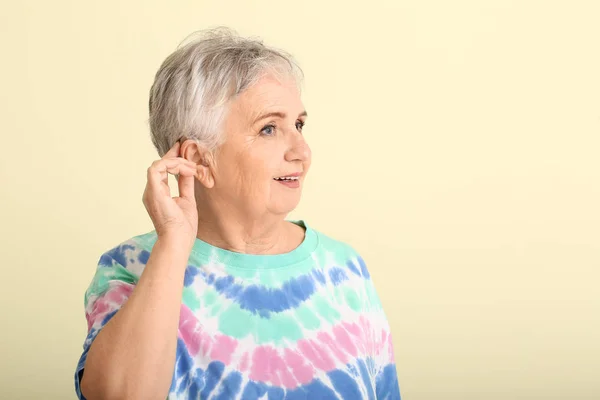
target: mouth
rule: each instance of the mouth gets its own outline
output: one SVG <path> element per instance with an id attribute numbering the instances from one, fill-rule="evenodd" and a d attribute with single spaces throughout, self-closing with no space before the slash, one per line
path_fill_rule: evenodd
<path id="1" fill-rule="evenodd" d="M 279 181 L 297 181 L 299 180 L 299 176 L 286 176 L 282 177 L 274 178 L 274 180 Z"/>
<path id="2" fill-rule="evenodd" d="M 299 179 L 300 181 L 300 175 L 302 174 L 293 174 L 291 175 L 274 178 L 273 179 L 283 185 L 289 188 L 299 188 L 300 186 Z"/>

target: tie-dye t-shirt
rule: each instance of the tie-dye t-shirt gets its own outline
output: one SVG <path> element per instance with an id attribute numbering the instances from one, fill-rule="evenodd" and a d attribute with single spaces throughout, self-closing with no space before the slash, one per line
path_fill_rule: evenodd
<path id="1" fill-rule="evenodd" d="M 168 399 L 263 399 L 268 400 L 295 399 L 380 399 L 400 400 L 400 395 L 389 325 L 364 261 L 352 247 L 328 237 L 298 221 L 305 230 L 305 239 L 294 251 L 279 255 L 251 255 L 232 252 L 217 248 L 199 239 L 195 241 L 185 273 L 177 346 L 176 360 Z M 81 400 L 80 383 L 88 351 L 97 334 L 128 299 L 143 271 L 157 237 L 154 231 L 131 238 L 100 256 L 97 270 L 85 295 L 85 310 L 89 332 L 83 346 L 84 350 L 76 369 L 75 384 L 77 394 Z"/>

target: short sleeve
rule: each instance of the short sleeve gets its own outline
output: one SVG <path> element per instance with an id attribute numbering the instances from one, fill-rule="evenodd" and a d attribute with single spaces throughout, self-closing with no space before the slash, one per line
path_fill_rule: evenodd
<path id="1" fill-rule="evenodd" d="M 99 259 L 95 273 L 89 286 L 85 293 L 84 304 L 88 330 L 83 346 L 83 352 L 77 364 L 75 375 L 75 390 L 79 399 L 85 399 L 81 392 L 80 385 L 89 349 L 94 340 L 100 331 L 125 303 L 131 294 L 141 275 L 141 271 L 149 256 L 149 252 L 142 249 L 132 242 L 126 242 L 104 253 Z"/>
<path id="2" fill-rule="evenodd" d="M 363 259 L 359 255 L 358 259 L 366 290 L 366 296 L 369 303 L 370 319 L 369 328 L 371 335 L 373 346 L 375 393 L 377 400 L 401 400 L 400 391 L 397 372 L 391 330 L 387 317 L 371 276 Z"/>

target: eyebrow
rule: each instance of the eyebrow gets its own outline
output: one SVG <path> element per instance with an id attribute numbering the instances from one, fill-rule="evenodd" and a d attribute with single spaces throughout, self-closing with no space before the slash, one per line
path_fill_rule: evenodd
<path id="1" fill-rule="evenodd" d="M 287 115 L 283 112 L 269 112 L 258 117 L 253 123 L 254 124 L 264 119 L 270 118 L 273 117 L 277 117 L 283 119 L 285 119 Z M 302 117 L 306 117 L 308 115 L 306 111 L 304 111 L 298 115 L 298 118 Z"/>

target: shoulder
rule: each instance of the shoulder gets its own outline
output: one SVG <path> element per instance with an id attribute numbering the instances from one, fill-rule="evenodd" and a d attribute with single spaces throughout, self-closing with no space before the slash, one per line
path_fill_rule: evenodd
<path id="1" fill-rule="evenodd" d="M 332 237 L 319 231 L 315 231 L 319 241 L 316 258 L 321 267 L 327 271 L 332 281 L 338 284 L 342 283 L 352 288 L 351 293 L 346 293 L 349 297 L 358 296 L 363 304 L 359 307 L 365 310 L 369 310 L 378 314 L 382 312 L 382 306 L 366 263 L 361 254 L 350 244 Z"/>
<path id="2" fill-rule="evenodd" d="M 348 243 L 333 237 L 320 231 L 313 229 L 318 239 L 318 244 L 316 252 L 318 257 L 325 264 L 330 265 L 334 264 L 340 267 L 345 267 L 355 274 L 366 279 L 370 277 L 365 261 L 362 256 L 355 247 Z"/>
<path id="3" fill-rule="evenodd" d="M 98 261 L 98 267 L 120 267 L 141 274 L 141 271 L 146 264 L 150 255 L 152 249 L 157 240 L 157 235 L 155 231 L 151 231 L 118 241 L 116 244 L 102 252 Z"/>
<path id="4" fill-rule="evenodd" d="M 91 308 L 96 301 L 107 293 L 115 293 L 111 300 L 127 298 L 132 291 L 133 285 L 137 284 L 149 258 L 151 250 L 157 238 L 155 232 L 148 232 L 119 241 L 114 245 L 102 252 L 97 261 L 96 269 L 85 293 L 85 299 L 86 309 L 91 312 Z"/>

